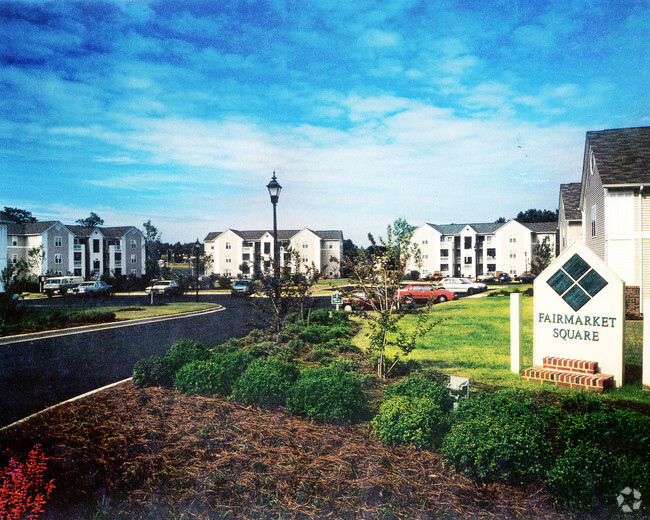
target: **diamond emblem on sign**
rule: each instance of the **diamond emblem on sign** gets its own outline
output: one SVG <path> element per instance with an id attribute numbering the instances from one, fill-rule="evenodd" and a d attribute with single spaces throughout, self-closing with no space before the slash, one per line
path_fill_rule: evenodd
<path id="1" fill-rule="evenodd" d="M 596 294 L 606 286 L 608 282 L 601 276 L 581 257 L 576 253 L 553 275 L 548 279 L 547 284 L 576 312 L 593 298 Z"/>

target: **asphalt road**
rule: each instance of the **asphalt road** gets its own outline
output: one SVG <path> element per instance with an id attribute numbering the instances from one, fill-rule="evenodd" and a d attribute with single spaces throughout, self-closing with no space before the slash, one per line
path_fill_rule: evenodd
<path id="1" fill-rule="evenodd" d="M 224 309 L 206 314 L 134 325 L 98 327 L 76 334 L 64 330 L 62 335 L 36 339 L 25 339 L 0 346 L 0 427 L 62 401 L 131 376 L 134 363 L 144 357 L 165 352 L 173 342 L 183 338 L 195 339 L 214 346 L 232 337 L 243 337 L 252 328 L 248 321 L 254 309 L 242 298 L 214 294 L 201 296 L 201 301 L 212 301 L 222 305 Z M 141 305 L 145 303 L 143 295 L 135 296 L 120 296 L 105 300 L 99 300 L 93 304 Z M 35 305 L 61 305 L 63 299 L 54 297 L 50 300 L 29 303 Z"/>

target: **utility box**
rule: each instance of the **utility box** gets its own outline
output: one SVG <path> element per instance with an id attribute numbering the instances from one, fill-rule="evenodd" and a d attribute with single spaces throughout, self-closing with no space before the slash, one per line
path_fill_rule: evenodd
<path id="1" fill-rule="evenodd" d="M 467 399 L 469 396 L 469 380 L 470 379 L 456 376 L 450 376 L 450 381 L 447 386 L 448 391 L 450 396 L 454 399 L 453 405 L 453 409 L 456 410 L 460 399 Z"/>

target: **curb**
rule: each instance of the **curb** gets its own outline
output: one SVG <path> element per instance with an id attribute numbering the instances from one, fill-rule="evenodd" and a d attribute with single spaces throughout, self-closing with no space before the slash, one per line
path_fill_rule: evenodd
<path id="1" fill-rule="evenodd" d="M 57 408 L 65 404 L 77 401 L 102 391 L 116 386 L 126 382 L 132 380 L 132 377 L 98 388 L 53 405 L 5 426 L 0 427 L 0 433 L 4 432 L 8 430 L 32 419 L 46 412 Z"/>

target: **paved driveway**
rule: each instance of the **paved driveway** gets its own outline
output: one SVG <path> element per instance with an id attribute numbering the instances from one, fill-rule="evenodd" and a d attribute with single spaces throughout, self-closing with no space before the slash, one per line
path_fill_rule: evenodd
<path id="1" fill-rule="evenodd" d="M 210 345 L 216 345 L 231 337 L 243 337 L 252 328 L 247 322 L 252 310 L 244 299 L 231 297 L 227 295 L 206 295 L 201 301 L 214 301 L 223 305 L 222 309 L 192 316 L 133 325 L 127 322 L 119 326 L 112 325 L 87 328 L 84 332 L 73 334 L 68 330 L 57 336 L 35 339 L 24 339 L 0 346 L 0 427 L 54 404 L 99 387 L 130 377 L 135 361 L 150 355 L 164 353 L 172 343 L 182 338 L 196 339 Z"/>

